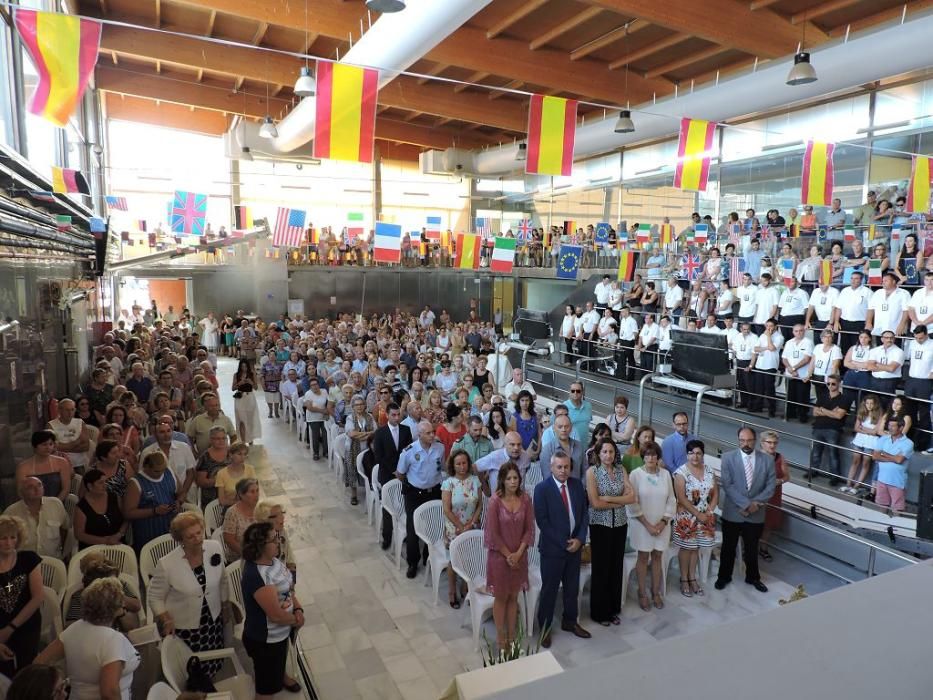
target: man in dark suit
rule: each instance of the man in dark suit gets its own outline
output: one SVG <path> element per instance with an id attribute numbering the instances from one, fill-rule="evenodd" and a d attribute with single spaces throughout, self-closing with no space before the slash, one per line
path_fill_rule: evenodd
<path id="1" fill-rule="evenodd" d="M 731 582 L 738 540 L 741 535 L 743 543 L 743 559 L 746 567 L 745 581 L 761 592 L 767 592 L 767 588 L 760 578 L 758 563 L 758 544 L 764 525 L 765 511 L 768 501 L 774 493 L 776 480 L 774 461 L 770 455 L 755 449 L 756 433 L 752 428 L 744 427 L 738 431 L 739 449 L 723 454 L 721 462 L 721 499 L 723 541 L 718 575 L 714 587 L 720 591 Z"/>
<path id="2" fill-rule="evenodd" d="M 412 443 L 413 439 L 410 428 L 400 423 L 401 413 L 399 405 L 391 402 L 387 407 L 387 425 L 377 429 L 374 433 L 372 447 L 378 472 L 374 475 L 377 481 L 377 489 L 393 478 L 397 469 L 400 454 L 403 449 Z M 384 550 L 389 548 L 392 538 L 392 519 L 384 509 L 382 515 L 382 546 Z"/>
<path id="3" fill-rule="evenodd" d="M 581 638 L 590 638 L 591 634 L 578 624 L 578 596 L 582 547 L 586 541 L 588 525 L 588 505 L 585 490 L 581 481 L 571 476 L 571 457 L 562 450 L 556 450 L 550 459 L 550 475 L 535 487 L 534 498 L 535 519 L 540 530 L 539 547 L 542 584 L 538 610 L 539 629 L 547 631 L 542 640 L 542 647 L 549 648 L 551 644 L 552 623 L 558 588 L 563 585 L 563 614 L 561 629 L 571 632 Z"/>

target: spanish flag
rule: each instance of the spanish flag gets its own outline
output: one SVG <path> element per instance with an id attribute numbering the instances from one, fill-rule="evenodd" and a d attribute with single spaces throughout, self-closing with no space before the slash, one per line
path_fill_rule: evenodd
<path id="1" fill-rule="evenodd" d="M 833 158 L 834 144 L 811 141 L 807 145 L 803 160 L 801 202 L 805 204 L 827 206 L 831 204 L 833 191 L 834 177 Z"/>
<path id="2" fill-rule="evenodd" d="M 660 241 L 661 245 L 670 245 L 673 241 L 673 224 L 662 224 L 660 227 Z"/>
<path id="3" fill-rule="evenodd" d="M 369 163 L 373 161 L 374 128 L 378 88 L 378 71 L 346 64 L 318 61 L 315 134 L 312 154 L 317 158 L 363 162 Z"/>
<path id="4" fill-rule="evenodd" d="M 821 263 L 820 270 L 819 285 L 831 285 L 833 280 L 833 266 L 832 261 L 828 259 L 824 259 Z"/>
<path id="5" fill-rule="evenodd" d="M 531 98 L 528 128 L 526 170 L 527 174 L 536 174 L 570 176 L 572 170 L 577 108 L 577 101 L 563 98 L 539 95 L 535 94 Z"/>
<path id="6" fill-rule="evenodd" d="M 81 172 L 76 170 L 52 166 L 52 177 L 53 191 L 57 193 L 77 193 L 89 195 L 90 191 L 87 181 Z"/>
<path id="7" fill-rule="evenodd" d="M 636 252 L 622 252 L 620 255 L 620 262 L 618 270 L 618 275 L 617 279 L 620 281 L 632 281 L 634 278 L 636 263 Z"/>
<path id="8" fill-rule="evenodd" d="M 473 234 L 461 233 L 457 235 L 456 249 L 457 248 L 455 263 L 454 267 L 461 269 L 478 269 L 480 258 L 480 252 L 481 236 Z"/>
<path id="9" fill-rule="evenodd" d="M 931 184 L 931 158 L 923 156 L 913 156 L 912 172 L 907 195 L 906 208 L 908 212 L 928 212 L 930 204 Z"/>
<path id="10" fill-rule="evenodd" d="M 708 121 L 682 118 L 679 139 L 677 160 L 674 179 L 674 187 L 683 190 L 706 191 L 707 184 L 716 123 Z"/>
<path id="11" fill-rule="evenodd" d="M 69 15 L 15 8 L 14 18 L 24 46 L 31 58 L 38 74 L 38 83 L 27 107 L 31 113 L 41 116 L 60 127 L 65 127 L 82 97 L 90 79 L 97 60 L 101 33 L 101 23 Z"/>

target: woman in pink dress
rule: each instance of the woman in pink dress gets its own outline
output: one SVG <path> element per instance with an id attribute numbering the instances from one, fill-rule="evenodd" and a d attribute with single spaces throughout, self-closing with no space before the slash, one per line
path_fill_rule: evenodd
<path id="1" fill-rule="evenodd" d="M 515 640 L 518 609 L 518 594 L 528 589 L 528 566 L 527 549 L 534 545 L 535 529 L 533 507 L 530 497 L 523 491 L 521 474 L 515 463 L 507 462 L 499 469 L 496 492 L 490 500 L 484 528 L 485 544 L 488 549 L 487 566 L 487 589 L 494 597 L 493 615 L 496 627 L 498 648 L 503 651 Z"/>

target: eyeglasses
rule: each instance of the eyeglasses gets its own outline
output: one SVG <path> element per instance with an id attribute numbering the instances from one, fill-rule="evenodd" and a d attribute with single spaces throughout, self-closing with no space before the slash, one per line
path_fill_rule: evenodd
<path id="1" fill-rule="evenodd" d="M 829 386 L 837 386 L 839 385 L 838 382 L 826 382 L 826 385 Z"/>
<path id="2" fill-rule="evenodd" d="M 684 427 L 688 426 L 688 422 L 683 421 L 681 422 L 676 422 L 674 423 L 675 427 Z"/>
<path id="3" fill-rule="evenodd" d="M 582 389 L 570 389 L 570 393 L 582 393 Z"/>

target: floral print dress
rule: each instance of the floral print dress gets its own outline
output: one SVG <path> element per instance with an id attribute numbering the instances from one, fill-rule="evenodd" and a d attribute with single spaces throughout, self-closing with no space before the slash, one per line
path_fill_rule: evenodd
<path id="1" fill-rule="evenodd" d="M 696 549 L 702 547 L 713 547 L 715 542 L 715 526 L 698 522 L 695 516 L 688 511 L 679 507 L 674 520 L 673 543 L 682 549 Z M 711 496 L 715 483 L 715 478 L 712 470 L 709 466 L 705 466 L 702 480 L 697 479 L 690 470 L 688 465 L 684 464 L 675 472 L 675 476 L 680 475 L 685 481 L 685 493 L 696 509 L 702 513 L 708 512 Z"/>
<path id="2" fill-rule="evenodd" d="M 448 477 L 441 483 L 442 492 L 451 492 L 451 508 L 455 516 L 463 523 L 469 520 L 480 506 L 482 497 L 480 479 L 475 475 L 468 475 L 464 480 L 454 477 Z M 444 521 L 445 529 L 444 535 L 445 543 L 448 547 L 450 543 L 456 536 L 455 527 L 446 517 Z"/>

